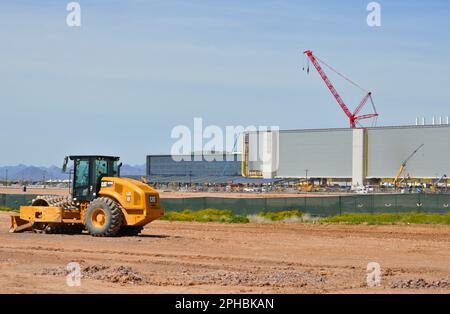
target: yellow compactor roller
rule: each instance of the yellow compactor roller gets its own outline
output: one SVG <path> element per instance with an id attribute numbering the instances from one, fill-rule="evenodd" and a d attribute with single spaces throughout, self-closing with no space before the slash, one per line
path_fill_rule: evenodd
<path id="1" fill-rule="evenodd" d="M 69 159 L 73 161 L 73 178 L 70 196 L 39 196 L 33 200 L 31 206 L 20 206 L 20 214 L 14 214 L 11 218 L 11 227 L 10 232 L 21 232 L 30 230 L 41 233 L 82 233 L 84 229 L 93 236 L 105 237 L 123 235 L 138 235 L 146 224 L 162 216 L 164 212 L 160 205 L 159 193 L 148 185 L 133 179 L 120 177 L 120 170 L 119 157 L 105 156 L 69 156 L 64 159 L 63 171 L 66 171 Z"/>

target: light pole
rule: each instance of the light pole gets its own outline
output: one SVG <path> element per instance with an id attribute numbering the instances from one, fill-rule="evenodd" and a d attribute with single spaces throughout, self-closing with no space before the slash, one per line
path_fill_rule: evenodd
<path id="1" fill-rule="evenodd" d="M 307 194 L 309 188 L 308 175 L 309 169 L 305 169 L 305 190 Z"/>
<path id="2" fill-rule="evenodd" d="M 8 185 L 8 169 L 5 169 L 5 184 L 7 188 Z"/>

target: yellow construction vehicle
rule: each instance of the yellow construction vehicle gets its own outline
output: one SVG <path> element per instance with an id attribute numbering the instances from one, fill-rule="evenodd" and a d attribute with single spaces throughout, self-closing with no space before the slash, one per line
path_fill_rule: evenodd
<path id="1" fill-rule="evenodd" d="M 421 144 L 418 148 L 411 153 L 402 163 L 394 179 L 394 187 L 397 188 L 399 187 L 399 179 L 402 175 L 405 169 L 407 164 L 412 157 L 425 145 L 423 144 Z"/>
<path id="2" fill-rule="evenodd" d="M 300 192 L 313 192 L 316 187 L 312 182 L 305 181 L 298 184 L 297 186 Z"/>
<path id="3" fill-rule="evenodd" d="M 82 233 L 84 229 L 93 236 L 106 237 L 124 235 L 138 235 L 145 225 L 163 215 L 164 211 L 160 206 L 160 200 L 158 192 L 146 184 L 132 179 L 120 177 L 120 168 L 119 157 L 105 156 L 69 156 L 64 159 L 63 169 L 65 173 L 69 159 L 73 161 L 73 178 L 70 196 L 39 196 L 32 201 L 31 206 L 21 206 L 19 214 L 14 214 L 11 218 L 11 227 L 10 232 L 21 232 L 30 230 L 40 233 L 68 233 L 73 234 Z"/>

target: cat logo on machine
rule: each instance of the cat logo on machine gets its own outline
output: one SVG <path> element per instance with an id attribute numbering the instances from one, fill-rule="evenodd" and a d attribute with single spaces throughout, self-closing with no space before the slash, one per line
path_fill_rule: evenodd
<path id="1" fill-rule="evenodd" d="M 127 202 L 131 202 L 131 192 L 126 192 L 126 200 Z"/>
<path id="2" fill-rule="evenodd" d="M 111 181 L 102 181 L 101 183 L 101 187 L 109 187 L 113 186 L 114 183 Z"/>

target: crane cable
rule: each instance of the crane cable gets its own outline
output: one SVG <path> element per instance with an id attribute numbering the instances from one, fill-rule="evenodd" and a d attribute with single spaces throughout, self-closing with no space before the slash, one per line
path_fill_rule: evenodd
<path id="1" fill-rule="evenodd" d="M 347 81 L 351 84 L 358 88 L 362 91 L 366 93 L 369 93 L 369 91 L 365 89 L 358 84 L 353 81 L 345 76 L 335 69 L 322 60 L 316 56 L 314 56 L 317 60 L 329 69 Z M 377 112 L 372 96 L 369 97 L 374 113 L 378 114 L 377 113 Z M 372 127 L 377 125 L 377 123 L 378 117 L 374 117 L 376 118 L 372 121 Z M 358 121 L 358 125 L 362 126 L 361 125 Z"/>
<path id="2" fill-rule="evenodd" d="M 351 84 L 363 91 L 363 92 L 368 93 L 369 93 L 369 91 L 362 87 L 358 84 L 348 78 L 342 74 L 332 67 L 322 60 L 315 56 L 316 59 L 329 69 L 347 81 Z"/>
<path id="3" fill-rule="evenodd" d="M 377 114 L 372 121 L 372 127 L 378 126 L 377 125 L 378 119 L 378 115 L 373 99 L 371 95 L 370 96 L 369 98 L 374 112 L 376 114 Z"/>

